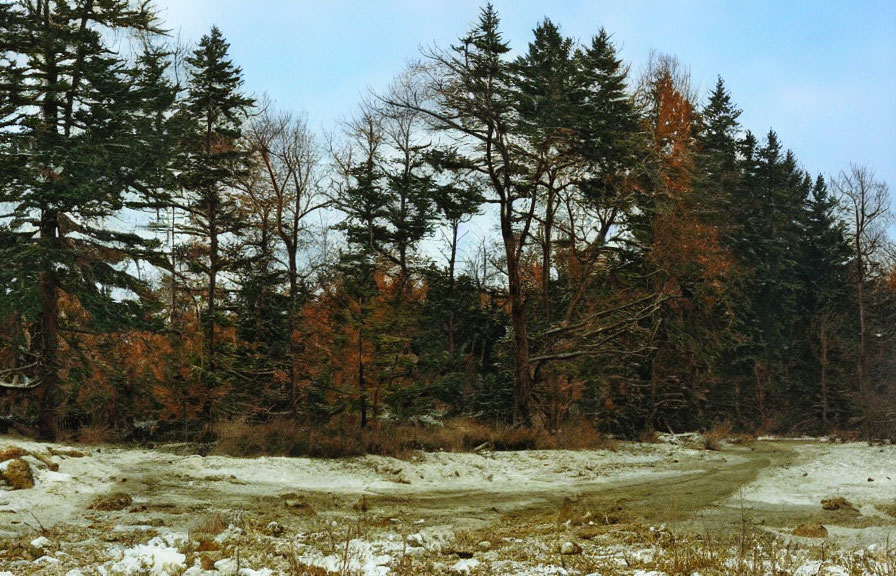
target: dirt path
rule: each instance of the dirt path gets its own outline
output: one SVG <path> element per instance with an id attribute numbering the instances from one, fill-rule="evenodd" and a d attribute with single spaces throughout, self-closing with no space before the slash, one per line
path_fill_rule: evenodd
<path id="1" fill-rule="evenodd" d="M 651 561 L 661 534 L 710 534 L 724 546 L 746 531 L 790 538 L 797 523 L 825 524 L 831 543 L 853 547 L 886 541 L 896 529 L 896 448 L 811 442 L 765 441 L 747 445 L 725 445 L 721 451 L 698 450 L 677 443 L 623 444 L 615 451 L 489 453 L 485 454 L 419 454 L 408 460 L 368 457 L 345 460 L 203 457 L 162 451 L 98 447 L 83 457 L 55 457 L 59 470 L 36 469 L 37 486 L 31 490 L 0 491 L 0 552 L 0 576 L 5 566 L 14 566 L 13 574 L 67 575 L 71 566 L 104 565 L 108 574 L 132 574 L 116 568 L 134 550 L 173 557 L 185 567 L 201 563 L 208 568 L 228 555 L 243 554 L 257 566 L 285 566 L 299 562 L 342 573 L 386 575 L 385 567 L 410 566 L 406 574 L 449 573 L 453 562 L 479 558 L 497 574 L 526 574 L 521 569 L 551 561 L 554 565 L 576 567 L 582 575 L 623 562 L 625 566 L 664 567 Z M 51 567 L 23 564 L 35 552 L 29 542 L 42 531 L 65 561 Z M 820 499 L 839 495 L 855 502 L 853 510 L 823 511 Z M 58 447 L 0 437 L 0 446 L 11 443 L 34 453 L 50 453 Z M 359 562 L 354 572 L 338 568 L 351 544 Z M 96 504 L 121 493 L 130 498 L 125 505 L 108 507 Z M 577 542 L 578 555 L 567 556 L 559 551 L 567 543 Z M 648 555 L 632 565 L 631 550 Z M 616 558 L 600 557 L 609 549 Z"/>

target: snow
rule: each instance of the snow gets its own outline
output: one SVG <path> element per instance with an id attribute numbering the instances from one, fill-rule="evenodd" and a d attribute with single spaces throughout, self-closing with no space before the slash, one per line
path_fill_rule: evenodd
<path id="1" fill-rule="evenodd" d="M 179 542 L 180 538 L 171 538 L 155 537 L 146 544 L 137 545 L 124 550 L 119 559 L 104 566 L 110 576 L 142 576 L 148 572 L 156 576 L 178 575 L 186 569 L 186 556 L 171 545 L 171 541 Z"/>
<path id="2" fill-rule="evenodd" d="M 30 544 L 38 560 L 23 560 L 33 573 L 114 576 L 273 576 L 282 574 L 265 560 L 241 555 L 237 565 L 232 547 L 255 536 L 279 546 L 298 562 L 333 572 L 367 576 L 387 576 L 405 555 L 452 573 L 533 576 L 566 576 L 582 572 L 550 564 L 535 564 L 534 553 L 527 562 L 500 556 L 515 548 L 555 552 L 576 541 L 567 533 L 553 542 L 499 537 L 463 542 L 453 510 L 414 509 L 413 504 L 435 495 L 464 508 L 468 494 L 500 514 L 507 503 L 533 502 L 547 495 L 583 494 L 621 483 L 666 482 L 680 476 L 747 461 L 748 448 L 705 451 L 688 447 L 700 444 L 695 437 L 665 437 L 655 444 L 620 444 L 619 450 L 547 451 L 414 454 L 406 460 L 375 456 L 335 460 L 271 457 L 252 459 L 177 454 L 161 451 L 107 447 L 94 448 L 87 457 L 65 456 L 65 447 L 0 436 L 0 448 L 14 444 L 34 453 L 58 453 L 59 472 L 34 465 L 35 488 L 10 492 L 0 488 L 0 547 L 6 537 Z M 821 499 L 842 496 L 855 505 L 865 517 L 877 517 L 880 527 L 826 525 L 830 541 L 867 544 L 869 537 L 884 544 L 894 525 L 881 506 L 896 501 L 896 446 L 773 440 L 769 451 L 783 445 L 797 452 L 790 466 L 766 469 L 723 504 L 728 507 L 749 506 L 772 508 L 795 506 L 820 510 Z M 257 525 L 234 522 L 212 539 L 221 547 L 212 571 L 200 568 L 188 531 L 197 518 L 181 510 L 241 515 L 244 502 L 256 503 L 246 513 Z M 93 564 L 72 568 L 72 547 L 56 535 L 35 538 L 34 526 L 88 529 L 99 520 L 109 523 L 104 533 L 123 537 L 87 541 L 99 551 Z M 258 502 L 284 507 L 279 498 L 288 493 L 308 498 L 320 514 L 311 529 L 338 539 L 328 547 L 290 522 L 291 507 L 280 517 L 283 530 L 263 529 L 281 525 L 262 515 Z M 602 559 L 610 566 L 619 559 L 617 572 L 635 576 L 664 576 L 663 572 L 649 571 L 656 550 L 627 546 L 624 553 L 583 543 L 582 558 Z M 808 556 L 793 564 L 795 576 L 851 574 L 849 563 L 812 560 Z M 383 521 L 376 531 L 358 532 L 346 528 L 358 515 L 350 509 L 362 494 L 370 496 L 371 516 Z M 121 511 L 99 512 L 88 508 L 97 497 L 124 490 L 134 498 L 133 506 Z M 470 559 L 447 555 L 459 542 L 475 555 Z M 153 524 L 147 505 L 155 512 L 166 509 L 165 524 Z M 0 560 L 0 576 L 22 573 L 17 564 L 14 573 Z M 384 511 L 377 497 L 400 503 Z M 476 528 L 487 522 L 470 512 Z M 332 497 L 332 508 L 317 504 Z M 632 572 L 629 561 L 643 569 Z"/>
<path id="3" fill-rule="evenodd" d="M 375 541 L 371 542 L 361 539 L 353 539 L 346 543 L 339 554 L 324 555 L 316 549 L 306 549 L 303 554 L 297 556 L 298 561 L 307 565 L 323 568 L 329 572 L 358 574 L 360 576 L 387 576 L 390 572 L 390 565 L 393 561 L 393 555 L 385 552 L 384 548 L 392 548 L 392 553 L 398 553 L 398 547 L 392 542 Z"/>
<path id="4" fill-rule="evenodd" d="M 453 564 L 450 568 L 451 571 L 454 572 L 466 574 L 470 572 L 470 570 L 477 568 L 480 564 L 479 560 L 475 558 L 470 558 L 468 559 L 462 559 Z"/>
<path id="5" fill-rule="evenodd" d="M 793 466 L 768 471 L 742 489 L 742 497 L 746 503 L 761 503 L 766 505 L 819 506 L 822 499 L 841 496 L 857 506 L 896 501 L 896 446 L 888 445 L 871 447 L 863 443 L 836 444 L 820 442 L 801 442 L 796 445 L 800 457 Z M 738 501 L 742 498 L 739 492 L 731 499 Z"/>
<path id="6" fill-rule="evenodd" d="M 821 561 L 813 561 L 802 565 L 794 571 L 793 576 L 849 576 L 850 572 L 846 569 L 840 566 L 834 565 L 829 565 Z"/>

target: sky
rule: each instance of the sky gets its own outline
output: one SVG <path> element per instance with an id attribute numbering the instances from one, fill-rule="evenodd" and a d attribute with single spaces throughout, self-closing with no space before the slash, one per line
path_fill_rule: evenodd
<path id="1" fill-rule="evenodd" d="M 896 2 L 889 0 L 582 0 L 553 1 L 495 0 L 505 38 L 517 54 L 525 51 L 534 27 L 546 17 L 560 26 L 562 34 L 586 42 L 603 26 L 612 36 L 621 57 L 630 66 L 634 81 L 654 51 L 675 56 L 691 71 L 692 83 L 704 99 L 720 75 L 742 113 L 741 124 L 761 137 L 774 128 L 785 147 L 793 150 L 805 169 L 830 177 L 853 163 L 868 165 L 896 193 Z M 474 24 L 482 3 L 472 0 L 158 0 L 154 1 L 173 36 L 193 45 L 216 24 L 230 43 L 232 60 L 244 70 L 245 90 L 258 97 L 266 93 L 281 109 L 306 113 L 311 127 L 320 132 L 334 130 L 339 119 L 351 116 L 369 90 L 381 90 L 428 46 L 449 47 Z"/>

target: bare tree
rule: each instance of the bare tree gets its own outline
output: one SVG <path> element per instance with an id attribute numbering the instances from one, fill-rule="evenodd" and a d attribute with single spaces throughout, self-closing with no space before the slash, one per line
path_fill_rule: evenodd
<path id="1" fill-rule="evenodd" d="M 857 377 L 864 418 L 864 432 L 867 438 L 870 430 L 869 417 L 872 407 L 868 365 L 866 304 L 865 287 L 868 280 L 880 271 L 880 261 L 885 255 L 888 242 L 886 230 L 892 219 L 889 208 L 890 202 L 887 183 L 877 180 L 873 171 L 866 166 L 851 164 L 848 170 L 841 171 L 838 178 L 834 180 L 833 187 L 848 220 L 854 254 L 855 275 L 859 328 L 859 351 L 857 365 Z"/>
<path id="2" fill-rule="evenodd" d="M 309 222 L 312 215 L 330 205 L 330 200 L 323 194 L 318 181 L 319 152 L 305 117 L 274 111 L 268 102 L 263 111 L 251 126 L 247 136 L 253 153 L 257 155 L 267 186 L 254 188 L 250 196 L 267 224 L 268 218 L 285 254 L 285 266 L 289 289 L 289 310 L 290 406 L 294 413 L 298 410 L 300 331 L 300 313 L 302 297 L 307 291 L 307 280 L 314 272 L 313 259 L 304 259 L 302 249 L 311 227 Z"/>

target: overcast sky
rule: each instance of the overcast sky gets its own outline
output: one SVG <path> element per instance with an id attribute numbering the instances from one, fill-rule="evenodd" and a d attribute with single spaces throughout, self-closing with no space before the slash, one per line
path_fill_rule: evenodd
<path id="1" fill-rule="evenodd" d="M 525 51 L 535 25 L 546 16 L 559 25 L 563 34 L 586 41 L 603 26 L 611 35 L 635 77 L 646 63 L 651 50 L 674 55 L 691 70 L 693 84 L 704 98 L 720 74 L 742 111 L 741 125 L 762 136 L 772 127 L 811 173 L 833 174 L 854 162 L 870 165 L 892 188 L 896 187 L 896 2 L 848 0 L 571 0 L 565 1 L 495 0 L 504 35 L 516 52 Z M 194 43 L 215 24 L 230 42 L 233 61 L 244 69 L 245 90 L 257 96 L 267 92 L 281 108 L 306 112 L 312 127 L 331 131 L 339 117 L 350 116 L 367 88 L 383 89 L 426 44 L 446 47 L 467 31 L 478 15 L 480 2 L 467 0 L 155 0 L 168 27 L 185 42 Z"/>

